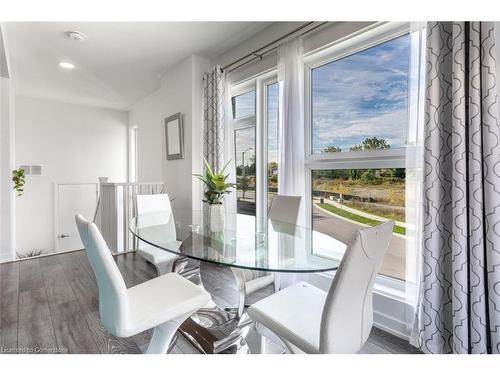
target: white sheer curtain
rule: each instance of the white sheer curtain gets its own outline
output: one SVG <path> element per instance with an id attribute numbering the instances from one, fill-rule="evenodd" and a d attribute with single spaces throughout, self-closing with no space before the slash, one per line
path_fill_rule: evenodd
<path id="1" fill-rule="evenodd" d="M 305 189 L 304 158 L 305 154 L 304 145 L 304 76 L 302 38 L 297 38 L 283 45 L 278 48 L 278 80 L 280 87 L 279 93 L 278 156 L 279 175 L 278 182 L 278 193 L 282 195 L 294 195 L 303 197 L 298 217 L 298 225 L 305 225 Z M 283 273 L 276 275 L 276 281 L 281 289 L 306 278 L 303 274 Z M 283 235 L 278 238 L 279 251 L 283 253 L 289 251 L 293 252 L 295 244 L 289 236 Z M 301 241 L 301 238 L 294 241 Z"/>
<path id="2" fill-rule="evenodd" d="M 407 226 L 406 253 L 406 320 L 407 331 L 411 331 L 414 323 L 415 309 L 419 299 L 419 288 L 421 272 L 422 226 L 422 198 L 423 176 L 423 141 L 425 85 L 425 54 L 426 50 L 425 23 L 412 23 L 410 33 L 410 64 L 409 87 L 409 120 L 407 132 L 406 165 L 406 222 Z"/>
<path id="3" fill-rule="evenodd" d="M 304 114 L 303 110 L 304 86 L 303 56 L 302 39 L 298 38 L 278 47 L 278 79 L 280 87 L 279 106 L 280 110 L 278 130 L 278 143 L 279 147 L 278 158 L 279 173 L 278 194 L 289 195 L 305 196 L 304 159 Z M 302 204 L 299 213 L 299 224 L 305 224 L 305 199 L 302 199 Z"/>

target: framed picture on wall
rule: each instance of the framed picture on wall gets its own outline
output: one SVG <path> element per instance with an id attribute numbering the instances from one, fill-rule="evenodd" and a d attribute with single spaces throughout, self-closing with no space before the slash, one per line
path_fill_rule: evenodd
<path id="1" fill-rule="evenodd" d="M 166 118 L 165 117 L 164 123 L 165 127 L 166 147 L 166 160 L 172 160 L 183 159 L 184 147 L 184 140 L 183 129 L 182 116 L 180 112 Z"/>

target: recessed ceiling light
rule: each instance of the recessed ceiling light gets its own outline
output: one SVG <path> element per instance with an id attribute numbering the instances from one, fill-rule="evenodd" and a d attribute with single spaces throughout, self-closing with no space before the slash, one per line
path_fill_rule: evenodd
<path id="1" fill-rule="evenodd" d="M 65 34 L 71 39 L 77 41 L 82 41 L 85 39 L 85 35 L 82 33 L 78 31 L 69 31 Z"/>
<path id="2" fill-rule="evenodd" d="M 69 69 L 70 70 L 75 68 L 75 65 L 69 62 L 61 61 L 60 63 L 59 61 L 59 66 L 65 69 Z"/>

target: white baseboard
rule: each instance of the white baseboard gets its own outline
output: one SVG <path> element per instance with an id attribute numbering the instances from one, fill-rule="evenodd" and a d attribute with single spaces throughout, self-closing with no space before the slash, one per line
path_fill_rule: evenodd
<path id="1" fill-rule="evenodd" d="M 374 326 L 409 342 L 410 337 L 409 333 L 406 329 L 406 324 L 390 316 L 381 313 L 374 310 Z"/>

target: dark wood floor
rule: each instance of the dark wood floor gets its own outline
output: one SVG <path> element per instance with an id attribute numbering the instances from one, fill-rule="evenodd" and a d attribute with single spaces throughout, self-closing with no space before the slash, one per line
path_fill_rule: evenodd
<path id="1" fill-rule="evenodd" d="M 115 337 L 107 333 L 100 321 L 98 309 L 98 290 L 94 276 L 84 251 L 73 252 L 10 263 L 0 264 L 0 353 L 141 353 L 139 347 L 147 343 L 151 336 L 151 330 L 126 339 Z M 156 276 L 154 268 L 134 253 L 114 257 L 128 287 L 141 283 Z M 375 328 L 363 350 L 364 353 L 418 353 L 418 351 L 403 340 Z M 196 349 L 180 335 L 172 353 L 196 353 Z"/>

